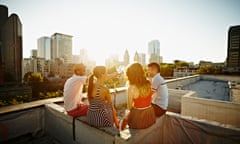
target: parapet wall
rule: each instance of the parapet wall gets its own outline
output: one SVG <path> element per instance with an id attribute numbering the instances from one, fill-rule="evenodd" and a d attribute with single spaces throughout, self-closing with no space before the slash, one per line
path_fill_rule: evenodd
<path id="1" fill-rule="evenodd" d="M 73 142 L 72 121 L 72 117 L 68 116 L 60 106 L 56 104 L 45 104 L 46 110 L 46 114 L 45 129 L 46 133 L 50 135 L 55 138 L 62 143 L 78 143 L 111 144 L 113 143 L 118 144 L 140 144 L 171 143 L 183 143 L 187 144 L 194 143 L 240 143 L 240 132 L 239 130 L 227 128 L 220 125 L 216 125 L 209 123 L 206 121 L 200 121 L 181 116 L 181 115 L 169 112 L 165 115 L 157 119 L 156 123 L 150 127 L 145 129 L 130 129 L 124 132 L 130 136 L 128 139 L 123 139 L 121 136 L 121 132 L 117 129 L 113 127 L 109 127 L 101 128 L 94 127 L 86 123 L 86 117 L 81 117 L 76 119 L 75 124 L 75 132 L 76 138 Z"/>
<path id="2" fill-rule="evenodd" d="M 194 117 L 198 119 L 203 119 L 213 121 L 215 121 L 219 123 L 224 124 L 232 125 L 236 127 L 240 128 L 240 105 L 239 103 L 235 103 L 224 101 L 214 100 L 188 96 L 184 96 L 183 98 L 182 96 L 181 113 L 181 114 L 185 116 L 189 116 Z"/>
<path id="3" fill-rule="evenodd" d="M 75 142 L 73 135 L 73 118 L 67 115 L 64 109 L 61 105 L 53 103 L 49 103 L 47 104 L 8 113 L 0 116 L 1 124 L 0 135 L 1 133 L 0 142 L 1 142 L 29 133 L 38 137 L 42 134 L 46 134 L 52 137 L 62 144 L 68 143 L 69 144 L 94 143 L 99 144 L 136 144 L 140 143 L 144 144 L 167 143 L 216 143 L 228 143 L 235 144 L 240 143 L 240 130 L 232 128 L 226 127 L 220 124 L 212 123 L 206 120 L 202 121 L 185 117 L 175 113 L 167 112 L 167 114 L 157 119 L 156 123 L 150 127 L 145 129 L 129 129 L 128 133 L 132 136 L 127 139 L 123 139 L 119 131 L 115 127 L 105 128 L 99 128 L 91 126 L 86 123 L 85 117 L 80 117 L 75 120 Z M 7 135 L 4 135 L 6 131 Z"/>
<path id="4" fill-rule="evenodd" d="M 199 80 L 201 79 L 200 75 L 192 75 L 194 76 L 190 76 L 173 79 L 167 80 L 166 81 L 168 88 L 173 89 L 181 89 L 182 86 L 188 85 L 194 83 Z"/>

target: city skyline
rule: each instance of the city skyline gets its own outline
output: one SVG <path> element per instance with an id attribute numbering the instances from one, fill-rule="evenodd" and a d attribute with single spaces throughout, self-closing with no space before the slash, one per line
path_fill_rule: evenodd
<path id="1" fill-rule="evenodd" d="M 121 61 L 125 50 L 128 49 L 131 59 L 137 50 L 138 53 L 147 53 L 148 46 L 148 42 L 156 39 L 160 41 L 160 55 L 163 56 L 163 62 L 172 62 L 177 59 L 197 63 L 201 60 L 217 62 L 224 62 L 227 56 L 227 33 L 230 26 L 236 25 L 240 24 L 239 14 L 240 10 L 238 7 L 240 1 L 234 0 L 224 1 L 218 0 L 208 1 L 202 0 L 197 2 L 189 0 L 180 1 L 172 0 L 167 2 L 163 1 L 100 1 L 51 1 L 34 1 L 25 0 L 18 2 L 11 0 L 2 0 L 0 4 L 6 5 L 9 9 L 9 13 L 16 13 L 22 21 L 23 27 L 23 58 L 29 57 L 31 49 L 37 49 L 37 39 L 43 36 L 48 36 L 56 32 L 73 35 L 73 54 L 79 54 L 80 49 L 84 48 L 88 50 L 90 57 L 96 59 L 98 64 L 104 63 L 105 59 L 111 54 L 118 54 Z"/>

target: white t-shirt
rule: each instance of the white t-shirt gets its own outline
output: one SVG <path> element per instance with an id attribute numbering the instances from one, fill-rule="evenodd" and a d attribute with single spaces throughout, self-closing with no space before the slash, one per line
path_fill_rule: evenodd
<path id="1" fill-rule="evenodd" d="M 68 111 L 72 110 L 76 108 L 77 108 L 77 104 L 81 103 L 82 96 L 82 92 L 83 86 L 86 82 L 87 77 L 85 76 L 79 76 L 74 74 L 73 76 L 68 79 L 67 80 L 64 85 L 64 94 L 63 92 L 64 100 L 64 106 L 67 112 Z"/>
<path id="2" fill-rule="evenodd" d="M 155 75 L 152 80 L 152 89 L 154 92 L 152 99 L 152 103 L 157 105 L 163 109 L 166 110 L 168 106 L 168 88 L 165 82 L 165 81 L 162 76 L 159 73 Z"/>

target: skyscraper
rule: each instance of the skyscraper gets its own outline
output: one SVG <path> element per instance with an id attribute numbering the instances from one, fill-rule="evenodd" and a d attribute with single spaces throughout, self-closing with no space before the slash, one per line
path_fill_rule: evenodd
<path id="1" fill-rule="evenodd" d="M 139 62 L 139 58 L 140 60 L 138 52 L 136 50 L 134 57 L 134 62 Z"/>
<path id="2" fill-rule="evenodd" d="M 57 58 L 59 58 L 63 60 L 64 60 L 65 63 L 71 63 L 72 61 L 72 36 L 64 34 L 58 33 L 56 33 L 51 36 L 51 59 L 54 60 Z"/>
<path id="3" fill-rule="evenodd" d="M 45 60 L 50 60 L 51 58 L 51 38 L 49 37 L 42 37 L 37 40 L 38 52 L 38 57 L 43 58 L 47 59 Z"/>
<path id="4" fill-rule="evenodd" d="M 130 57 L 127 49 L 124 54 L 124 61 L 123 62 L 124 66 L 126 66 L 131 62 L 129 61 Z"/>
<path id="5" fill-rule="evenodd" d="M 148 45 L 149 62 L 155 62 L 159 63 L 161 62 L 160 55 L 160 42 L 157 40 L 153 40 L 149 42 Z"/>
<path id="6" fill-rule="evenodd" d="M 159 40 L 153 40 L 149 42 L 148 45 L 148 53 L 149 55 L 153 54 L 160 55 L 160 44 Z"/>
<path id="7" fill-rule="evenodd" d="M 16 14 L 12 14 L 6 21 L 3 26 L 2 29 L 2 62 L 4 66 L 5 70 L 4 71 L 4 77 L 5 81 L 10 82 L 21 82 L 22 78 L 22 26 L 21 22 L 19 18 Z"/>
<path id="8" fill-rule="evenodd" d="M 227 68 L 229 72 L 238 73 L 240 73 L 240 25 L 236 26 L 233 26 L 229 28 L 228 35 L 228 42 L 227 59 Z"/>
<path id="9" fill-rule="evenodd" d="M 2 52 L 3 48 L 2 33 L 2 29 L 5 22 L 7 21 L 8 17 L 8 8 L 6 6 L 0 5 L 0 84 L 4 82 L 4 71 L 5 69 L 3 63 L 3 56 Z"/>
<path id="10" fill-rule="evenodd" d="M 146 54 L 144 53 L 140 53 L 138 54 L 139 56 L 139 63 L 144 66 L 146 66 Z"/>

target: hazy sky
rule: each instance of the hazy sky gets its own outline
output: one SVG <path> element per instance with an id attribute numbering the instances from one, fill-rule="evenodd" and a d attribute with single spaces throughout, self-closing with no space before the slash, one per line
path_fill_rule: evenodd
<path id="1" fill-rule="evenodd" d="M 31 49 L 37 49 L 37 39 L 43 36 L 50 36 L 56 32 L 73 35 L 73 54 L 79 54 L 81 48 L 86 48 L 90 56 L 96 59 L 98 64 L 103 63 L 103 60 L 111 54 L 118 54 L 121 60 L 126 49 L 128 49 L 132 60 L 135 52 L 142 53 L 147 53 L 148 42 L 155 39 L 160 40 L 160 54 L 163 58 L 163 62 L 172 62 L 177 59 L 197 63 L 201 60 L 206 60 L 216 62 L 222 62 L 226 59 L 227 51 L 227 32 L 230 26 L 235 25 L 240 25 L 240 0 L 0 0 L 0 4 L 8 5 L 9 14 L 14 13 L 18 14 L 23 25 L 23 58 L 29 58 Z"/>

